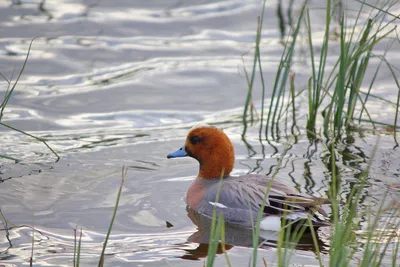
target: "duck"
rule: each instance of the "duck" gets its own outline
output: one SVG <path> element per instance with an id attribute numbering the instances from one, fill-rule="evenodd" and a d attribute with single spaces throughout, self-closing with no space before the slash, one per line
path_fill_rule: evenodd
<path id="1" fill-rule="evenodd" d="M 310 218 L 314 229 L 331 225 L 326 213 L 320 205 L 331 203 L 328 198 L 311 196 L 299 193 L 296 189 L 281 182 L 274 178 L 259 174 L 249 174 L 238 176 L 231 175 L 235 161 L 235 154 L 233 144 L 224 131 L 215 126 L 204 124 L 196 124 L 188 133 L 184 145 L 177 150 L 167 155 L 167 158 L 191 157 L 197 160 L 199 164 L 199 171 L 197 176 L 190 185 L 186 194 L 186 201 L 188 208 L 207 218 L 211 218 L 215 209 L 217 215 L 222 212 L 225 222 L 231 224 L 250 229 L 256 225 L 259 212 L 263 207 L 259 229 L 269 231 L 280 231 L 283 225 L 288 225 L 289 221 L 293 225 L 306 225 L 309 230 L 310 225 L 308 218 Z"/>

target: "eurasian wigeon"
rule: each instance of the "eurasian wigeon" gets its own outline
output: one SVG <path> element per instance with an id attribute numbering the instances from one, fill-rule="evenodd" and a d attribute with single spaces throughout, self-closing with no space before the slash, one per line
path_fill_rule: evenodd
<path id="1" fill-rule="evenodd" d="M 330 225 L 325 213 L 319 205 L 329 203 L 329 200 L 325 198 L 302 195 L 293 188 L 280 182 L 262 175 L 250 174 L 239 176 L 230 176 L 234 164 L 235 158 L 233 145 L 227 135 L 217 127 L 201 124 L 192 128 L 188 134 L 184 146 L 166 157 L 173 158 L 189 156 L 197 160 L 200 165 L 199 173 L 187 191 L 186 200 L 189 207 L 204 216 L 211 217 L 214 209 L 222 213 L 226 222 L 249 228 L 255 225 L 267 188 L 270 187 L 266 200 L 260 227 L 263 230 L 279 231 L 281 227 L 281 221 L 284 215 L 287 221 L 307 223 L 307 217 L 311 218 L 314 228 Z M 219 194 L 218 203 L 215 202 L 222 172 L 224 174 Z"/>

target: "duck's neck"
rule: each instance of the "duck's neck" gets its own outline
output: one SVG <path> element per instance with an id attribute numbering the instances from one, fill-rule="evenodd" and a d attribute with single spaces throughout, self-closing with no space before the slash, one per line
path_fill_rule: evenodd
<path id="1" fill-rule="evenodd" d="M 205 166 L 201 164 L 198 176 L 205 179 L 218 179 L 222 176 L 220 175 L 227 176 L 231 172 L 232 168 L 231 169 L 222 167 L 216 163 L 212 163 Z"/>
<path id="2" fill-rule="evenodd" d="M 205 155 L 196 158 L 200 165 L 199 172 L 198 176 L 207 179 L 217 179 L 221 177 L 221 175 L 225 176 L 229 175 L 233 168 L 235 159 L 234 153 L 233 146 L 231 146 L 226 149 L 222 149 L 218 150 L 218 153 L 212 153 Z"/>

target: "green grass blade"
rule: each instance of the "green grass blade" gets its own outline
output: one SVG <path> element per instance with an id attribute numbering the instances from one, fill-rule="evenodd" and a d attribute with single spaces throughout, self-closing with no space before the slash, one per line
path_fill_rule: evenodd
<path id="1" fill-rule="evenodd" d="M 282 55 L 280 63 L 278 67 L 277 73 L 275 77 L 275 81 L 272 94 L 266 125 L 266 137 L 268 140 L 268 129 L 271 125 L 271 129 L 274 129 L 273 125 L 278 124 L 278 120 L 277 122 L 275 118 L 279 117 L 277 113 L 278 107 L 285 90 L 285 86 L 288 78 L 293 55 L 296 42 L 304 12 L 307 1 L 305 1 L 300 12 L 297 24 L 291 37 L 292 38 L 292 42 L 288 48 L 287 47 L 289 40 L 289 36 L 285 46 L 284 51 Z M 273 131 L 271 135 L 274 135 Z M 279 83 L 279 88 L 277 87 Z"/>
<path id="2" fill-rule="evenodd" d="M 260 76 L 261 82 L 262 89 L 261 87 L 262 92 L 261 101 L 261 114 L 260 123 L 259 133 L 259 137 L 260 141 L 262 138 L 262 134 L 264 117 L 265 96 L 265 83 L 263 75 L 260 52 L 259 54 L 258 52 L 258 63 Z"/>
<path id="3" fill-rule="evenodd" d="M 220 214 L 219 221 L 221 222 L 220 225 L 221 229 L 220 233 L 221 237 L 221 248 L 226 260 L 227 264 L 228 267 L 232 267 L 232 265 L 228 256 L 227 252 L 225 248 L 226 247 L 225 236 L 225 224 L 223 214 Z"/>
<path id="4" fill-rule="evenodd" d="M 247 115 L 251 101 L 252 97 L 252 93 L 255 76 L 256 71 L 257 59 L 259 56 L 260 43 L 261 39 L 262 27 L 263 20 L 265 8 L 266 0 L 264 0 L 263 3 L 261 17 L 259 20 L 259 24 L 257 28 L 254 57 L 252 69 L 250 82 L 248 82 L 248 91 L 245 104 L 242 118 L 242 122 L 244 126 L 243 133 L 242 131 L 242 136 L 246 135 L 247 125 Z"/>
<path id="5" fill-rule="evenodd" d="M 0 158 L 9 159 L 7 160 L 12 160 L 16 163 L 20 162 L 20 160 L 7 155 L 1 154 L 0 153 Z"/>
<path id="6" fill-rule="evenodd" d="M 391 68 L 391 64 L 387 64 L 387 66 L 388 66 L 397 87 L 398 91 L 396 105 L 396 109 L 394 121 L 393 128 L 396 129 L 397 127 L 397 123 L 399 107 L 400 99 L 400 85 L 398 80 L 396 76 L 392 67 Z M 397 143 L 396 137 L 397 131 L 394 131 L 394 138 Z"/>
<path id="7" fill-rule="evenodd" d="M 5 127 L 21 133 L 28 136 L 33 138 L 43 143 L 57 158 L 56 162 L 60 159 L 59 155 L 50 147 L 44 139 L 37 137 L 26 132 L 13 127 L 4 123 L 0 122 L 0 126 L 1 125 Z"/>
<path id="8" fill-rule="evenodd" d="M 309 227 L 312 237 L 317 258 L 320 265 L 321 266 L 323 266 L 322 261 L 320 254 L 319 246 L 318 245 L 317 236 L 310 217 L 309 215 L 308 219 Z"/>
<path id="9" fill-rule="evenodd" d="M 208 267 L 212 267 L 214 263 L 217 250 L 220 233 L 221 229 L 220 228 L 221 226 L 218 227 L 219 219 L 218 221 L 219 215 L 217 215 L 216 205 L 214 205 L 212 216 L 210 232 L 210 239 L 209 241 L 207 262 L 206 266 Z M 224 174 L 224 170 L 222 170 L 215 200 L 215 203 L 218 203 L 220 194 L 221 186 L 222 188 Z"/>
<path id="10" fill-rule="evenodd" d="M 29 46 L 27 54 L 21 69 L 14 84 L 11 88 L 11 89 L 8 93 L 0 106 L 1 107 L 0 116 L 0 122 L 2 118 L 4 110 L 8 102 L 11 95 L 20 79 L 22 74 L 25 69 L 26 65 L 27 64 L 30 52 L 33 42 L 36 38 L 36 37 L 32 39 Z"/>
<path id="11" fill-rule="evenodd" d="M 78 243 L 77 256 L 76 263 L 76 267 L 79 267 L 80 265 L 81 248 L 82 240 L 82 230 L 81 228 L 80 235 Z"/>
<path id="12" fill-rule="evenodd" d="M 73 262 L 73 266 L 75 267 L 76 265 L 77 248 L 77 237 L 76 235 L 77 225 L 74 229 L 74 251 Z"/>
<path id="13" fill-rule="evenodd" d="M 111 220 L 107 234 L 103 244 L 103 246 L 99 261 L 98 266 L 101 267 L 104 265 L 104 257 L 105 251 L 109 237 L 110 236 L 113 225 L 116 215 L 118 208 L 122 190 L 127 172 L 127 170 L 124 165 L 122 169 L 122 178 L 119 190 L 117 196 L 116 202 L 114 208 L 113 214 Z"/>
<path id="14" fill-rule="evenodd" d="M 292 146 L 290 143 L 289 143 L 284 150 L 279 158 L 278 162 L 272 175 L 271 174 L 270 182 L 267 187 L 264 195 L 263 200 L 258 213 L 257 222 L 255 226 L 255 230 L 253 230 L 253 243 L 252 266 L 255 267 L 257 266 L 258 242 L 258 240 L 260 233 L 261 229 L 260 228 L 260 223 L 262 219 L 263 215 L 263 211 L 265 207 L 267 198 L 269 194 L 270 189 L 274 180 L 280 169 L 282 165 L 283 160 L 286 154 Z"/>

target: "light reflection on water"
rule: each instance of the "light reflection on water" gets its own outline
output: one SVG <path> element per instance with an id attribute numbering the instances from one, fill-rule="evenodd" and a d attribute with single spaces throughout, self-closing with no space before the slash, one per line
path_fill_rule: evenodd
<path id="1" fill-rule="evenodd" d="M 209 235 L 185 210 L 184 195 L 198 168 L 194 160 L 168 161 L 166 155 L 182 145 L 189 127 L 198 122 L 213 123 L 223 128 L 233 140 L 237 156 L 235 174 L 255 173 L 272 174 L 288 142 L 294 143 L 284 158 L 279 178 L 304 193 L 325 197 L 330 181 L 329 155 L 321 140 L 309 140 L 304 133 L 294 137 L 292 131 L 283 127 L 279 140 L 259 142 L 258 125 L 250 128 L 245 140 L 240 137 L 242 107 L 247 91 L 242 59 L 243 55 L 247 67 L 251 65 L 256 24 L 260 9 L 260 1 L 122 1 L 64 1 L 13 1 L 0 4 L 0 71 L 8 78 L 17 73 L 24 59 L 29 42 L 36 37 L 26 70 L 7 107 L 4 122 L 43 137 L 61 154 L 63 160 L 54 164 L 52 155 L 40 142 L 0 127 L 2 144 L 0 152 L 21 159 L 18 165 L 0 158 L 0 207 L 10 229 L 11 248 L 5 231 L 0 231 L 0 261 L 20 265 L 30 257 L 32 229 L 15 225 L 33 225 L 44 234 L 35 233 L 35 265 L 72 266 L 74 241 L 73 230 L 78 224 L 83 230 L 82 262 L 90 265 L 96 264 L 108 226 L 120 180 L 121 165 L 127 165 L 129 170 L 105 261 L 117 265 L 134 262 L 155 266 L 166 266 L 165 260 L 172 261 L 174 266 L 199 266 L 199 262 L 180 259 L 198 260 L 206 255 L 207 246 L 198 242 L 206 242 Z M 398 150 L 393 148 L 393 139 L 383 127 L 374 133 L 367 127 L 347 135 L 338 165 L 342 179 L 342 198 L 346 197 L 366 166 L 378 133 L 381 139 L 363 199 L 363 205 L 371 207 L 373 214 L 388 189 L 388 201 L 399 199 L 399 174 Z M 276 2 L 268 1 L 261 46 L 264 76 L 271 86 L 282 49 L 276 14 Z M 229 228 L 230 257 L 241 266 L 246 265 L 251 254 L 249 233 Z M 387 103 L 369 100 L 371 116 L 392 123 L 394 106 Z M 299 57 L 293 68 L 296 72 L 296 85 L 300 90 L 307 85 L 309 68 L 303 51 L 299 51 Z M 299 247 L 292 259 L 300 264 L 317 265 L 314 251 L 305 240 L 305 247 Z M 388 72 L 384 66 L 376 95 L 396 98 L 397 90 L 388 78 Z M 322 40 L 324 12 L 318 13 L 318 3 L 311 3 L 315 35 L 317 46 Z M 270 240 L 260 252 L 270 263 L 276 262 L 274 242 Z M 297 104 L 298 125 L 305 125 L 306 97 L 299 97 Z M 319 233 L 322 251 L 326 251 L 329 244 L 329 229 Z M 0 98 L 6 90 L 6 82 L 0 84 Z M 217 266 L 224 265 L 224 257 L 217 257 Z M 389 51 L 396 57 L 398 46 Z M 339 45 L 331 45 L 332 51 L 338 51 Z M 334 64 L 334 59 L 328 58 L 329 68 Z M 255 91 L 254 100 L 259 101 L 260 95 Z M 0 228 L 5 228 L 5 220 L 1 220 Z M 166 222 L 174 226 L 167 229 Z M 376 66 L 380 61 L 371 60 Z M 298 5 L 292 11 L 298 12 Z"/>

